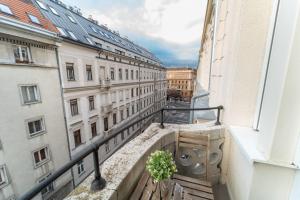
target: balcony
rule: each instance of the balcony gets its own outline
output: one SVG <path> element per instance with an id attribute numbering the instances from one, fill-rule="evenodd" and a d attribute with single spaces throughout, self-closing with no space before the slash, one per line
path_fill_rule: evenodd
<path id="1" fill-rule="evenodd" d="M 186 125 L 166 124 L 163 130 L 159 124 L 155 123 L 149 127 L 140 135 L 128 143 L 114 154 L 102 164 L 101 175 L 106 181 L 106 185 L 104 189 L 93 193 L 90 189 L 93 179 L 94 174 L 88 178 L 71 193 L 66 199 L 68 200 L 81 198 L 86 199 L 97 197 L 101 199 L 130 199 L 131 195 L 139 185 L 139 182 L 145 170 L 145 163 L 151 152 L 161 149 L 172 152 L 176 162 L 179 176 L 191 177 L 195 179 L 211 182 L 215 191 L 219 185 L 221 174 L 220 164 L 222 157 L 222 147 L 225 138 L 224 127 L 220 125 L 216 127 L 213 123 L 208 123 L 201 125 Z M 209 146 L 201 145 L 206 141 L 208 141 Z M 186 186 L 183 186 L 183 192 L 184 190 Z M 223 200 L 229 197 L 224 197 Z M 178 177 L 177 174 L 174 179 Z M 227 196 L 226 192 L 224 195 Z"/>
<path id="2" fill-rule="evenodd" d="M 204 124 L 185 124 L 181 125 L 177 124 L 164 124 L 164 112 L 169 112 L 174 109 L 166 108 L 157 111 L 136 121 L 130 122 L 117 130 L 94 142 L 85 149 L 78 153 L 78 156 L 54 173 L 45 181 L 35 187 L 19 199 L 30 199 L 40 192 L 40 190 L 63 175 L 68 170 L 86 156 L 93 153 L 94 163 L 94 173 L 89 176 L 68 195 L 65 199 L 69 200 L 78 199 L 129 199 L 132 194 L 139 189 L 139 185 L 145 174 L 145 163 L 148 157 L 153 151 L 161 149 L 171 151 L 176 164 L 178 171 L 170 181 L 176 181 L 176 186 L 181 188 L 182 199 L 189 199 L 182 196 L 193 195 L 195 192 L 200 195 L 207 195 L 208 199 L 224 200 L 229 199 L 225 186 L 221 184 L 221 163 L 223 155 L 223 146 L 225 139 L 225 128 L 220 124 L 219 117 L 222 106 L 210 108 L 200 108 L 197 110 L 217 110 L 218 113 L 216 122 L 208 122 Z M 104 145 L 132 126 L 158 114 L 162 123 L 152 123 L 142 134 L 137 133 L 131 135 L 124 141 L 123 145 L 112 149 L 108 157 L 105 161 L 100 163 L 98 151 Z M 210 187 L 198 187 L 197 184 L 193 190 L 185 185 L 191 183 L 180 180 L 180 177 L 202 183 L 204 182 Z M 205 189 L 207 193 L 197 190 L 200 188 Z M 175 108 L 178 110 L 192 110 L 190 109 L 181 109 Z M 201 198 L 194 194 L 195 199 Z M 158 199 L 153 197 L 147 199 Z M 99 164 L 102 164 L 101 171 Z M 217 196 L 221 194 L 221 198 Z"/>
<path id="3" fill-rule="evenodd" d="M 106 114 L 111 112 L 113 107 L 113 104 L 108 104 L 101 106 L 101 112 L 102 114 Z"/>
<path id="4" fill-rule="evenodd" d="M 103 79 L 105 80 L 99 79 L 99 84 L 101 88 L 103 88 L 107 89 L 111 87 L 111 83 L 110 79 Z"/>

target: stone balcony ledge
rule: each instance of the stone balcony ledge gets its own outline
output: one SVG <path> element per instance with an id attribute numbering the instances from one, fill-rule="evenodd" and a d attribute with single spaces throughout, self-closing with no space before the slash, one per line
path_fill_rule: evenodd
<path id="1" fill-rule="evenodd" d="M 128 199 L 128 197 L 133 190 L 145 168 L 146 161 L 150 153 L 158 149 L 164 149 L 166 148 L 172 152 L 175 152 L 176 136 L 180 132 L 200 134 L 209 134 L 211 140 L 219 140 L 224 138 L 223 130 L 224 126 L 215 126 L 211 123 L 201 124 L 190 124 L 186 125 L 170 124 L 165 124 L 165 128 L 161 129 L 158 123 L 153 123 L 140 135 L 125 145 L 104 162 L 101 168 L 101 175 L 106 181 L 106 187 L 102 190 L 98 192 L 90 192 L 90 185 L 94 178 L 94 174 L 93 173 L 82 182 L 66 199 L 69 200 L 98 199 L 110 199 L 114 200 L 119 199 Z"/>

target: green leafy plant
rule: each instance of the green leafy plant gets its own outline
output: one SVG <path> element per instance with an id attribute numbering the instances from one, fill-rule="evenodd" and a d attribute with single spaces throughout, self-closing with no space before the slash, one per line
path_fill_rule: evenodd
<path id="1" fill-rule="evenodd" d="M 177 172 L 177 169 L 171 153 L 168 151 L 161 151 L 157 150 L 149 156 L 147 161 L 146 164 L 146 168 L 147 170 L 150 174 L 154 181 L 154 182 L 158 182 L 163 180 L 168 179 L 172 176 L 174 172 Z"/>

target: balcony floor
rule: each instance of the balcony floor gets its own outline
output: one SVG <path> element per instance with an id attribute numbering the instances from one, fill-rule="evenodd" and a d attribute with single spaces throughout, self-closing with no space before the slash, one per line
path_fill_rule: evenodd
<path id="1" fill-rule="evenodd" d="M 214 186 L 213 187 L 213 191 L 215 199 L 216 200 L 230 200 L 229 194 L 227 188 L 225 184 L 218 184 Z"/>

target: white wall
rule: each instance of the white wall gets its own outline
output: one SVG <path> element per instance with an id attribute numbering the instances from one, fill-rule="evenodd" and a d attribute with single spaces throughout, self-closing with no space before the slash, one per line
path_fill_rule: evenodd
<path id="1" fill-rule="evenodd" d="M 0 192 L 0 199 L 4 199 L 14 194 L 16 197 L 30 189 L 36 184 L 40 178 L 56 170 L 69 160 L 69 154 L 66 133 L 60 89 L 58 67 L 57 69 L 54 50 L 41 50 L 33 47 L 31 50 L 34 64 L 15 64 L 12 58 L 14 57 L 10 43 L 1 43 L 0 47 L 1 51 L 5 50 L 9 59 L 4 62 L 0 63 L 0 82 L 1 86 L 0 93 L 1 98 L 0 109 L 0 137 L 2 148 L 0 155 L 0 163 L 6 165 L 10 183 L 7 188 L 2 188 Z M 23 84 L 36 84 L 40 92 L 41 102 L 29 105 L 22 105 L 20 89 L 19 86 Z M 30 138 L 26 130 L 27 128 L 26 120 L 39 116 L 43 116 L 45 120 L 46 131 L 44 134 Z M 36 168 L 34 164 L 32 152 L 48 144 L 50 151 L 50 161 L 41 166 Z M 57 189 L 71 180 L 71 174 L 67 173 L 55 183 L 55 189 Z M 42 63 L 42 59 L 35 59 L 37 55 L 45 57 L 45 63 Z"/>

